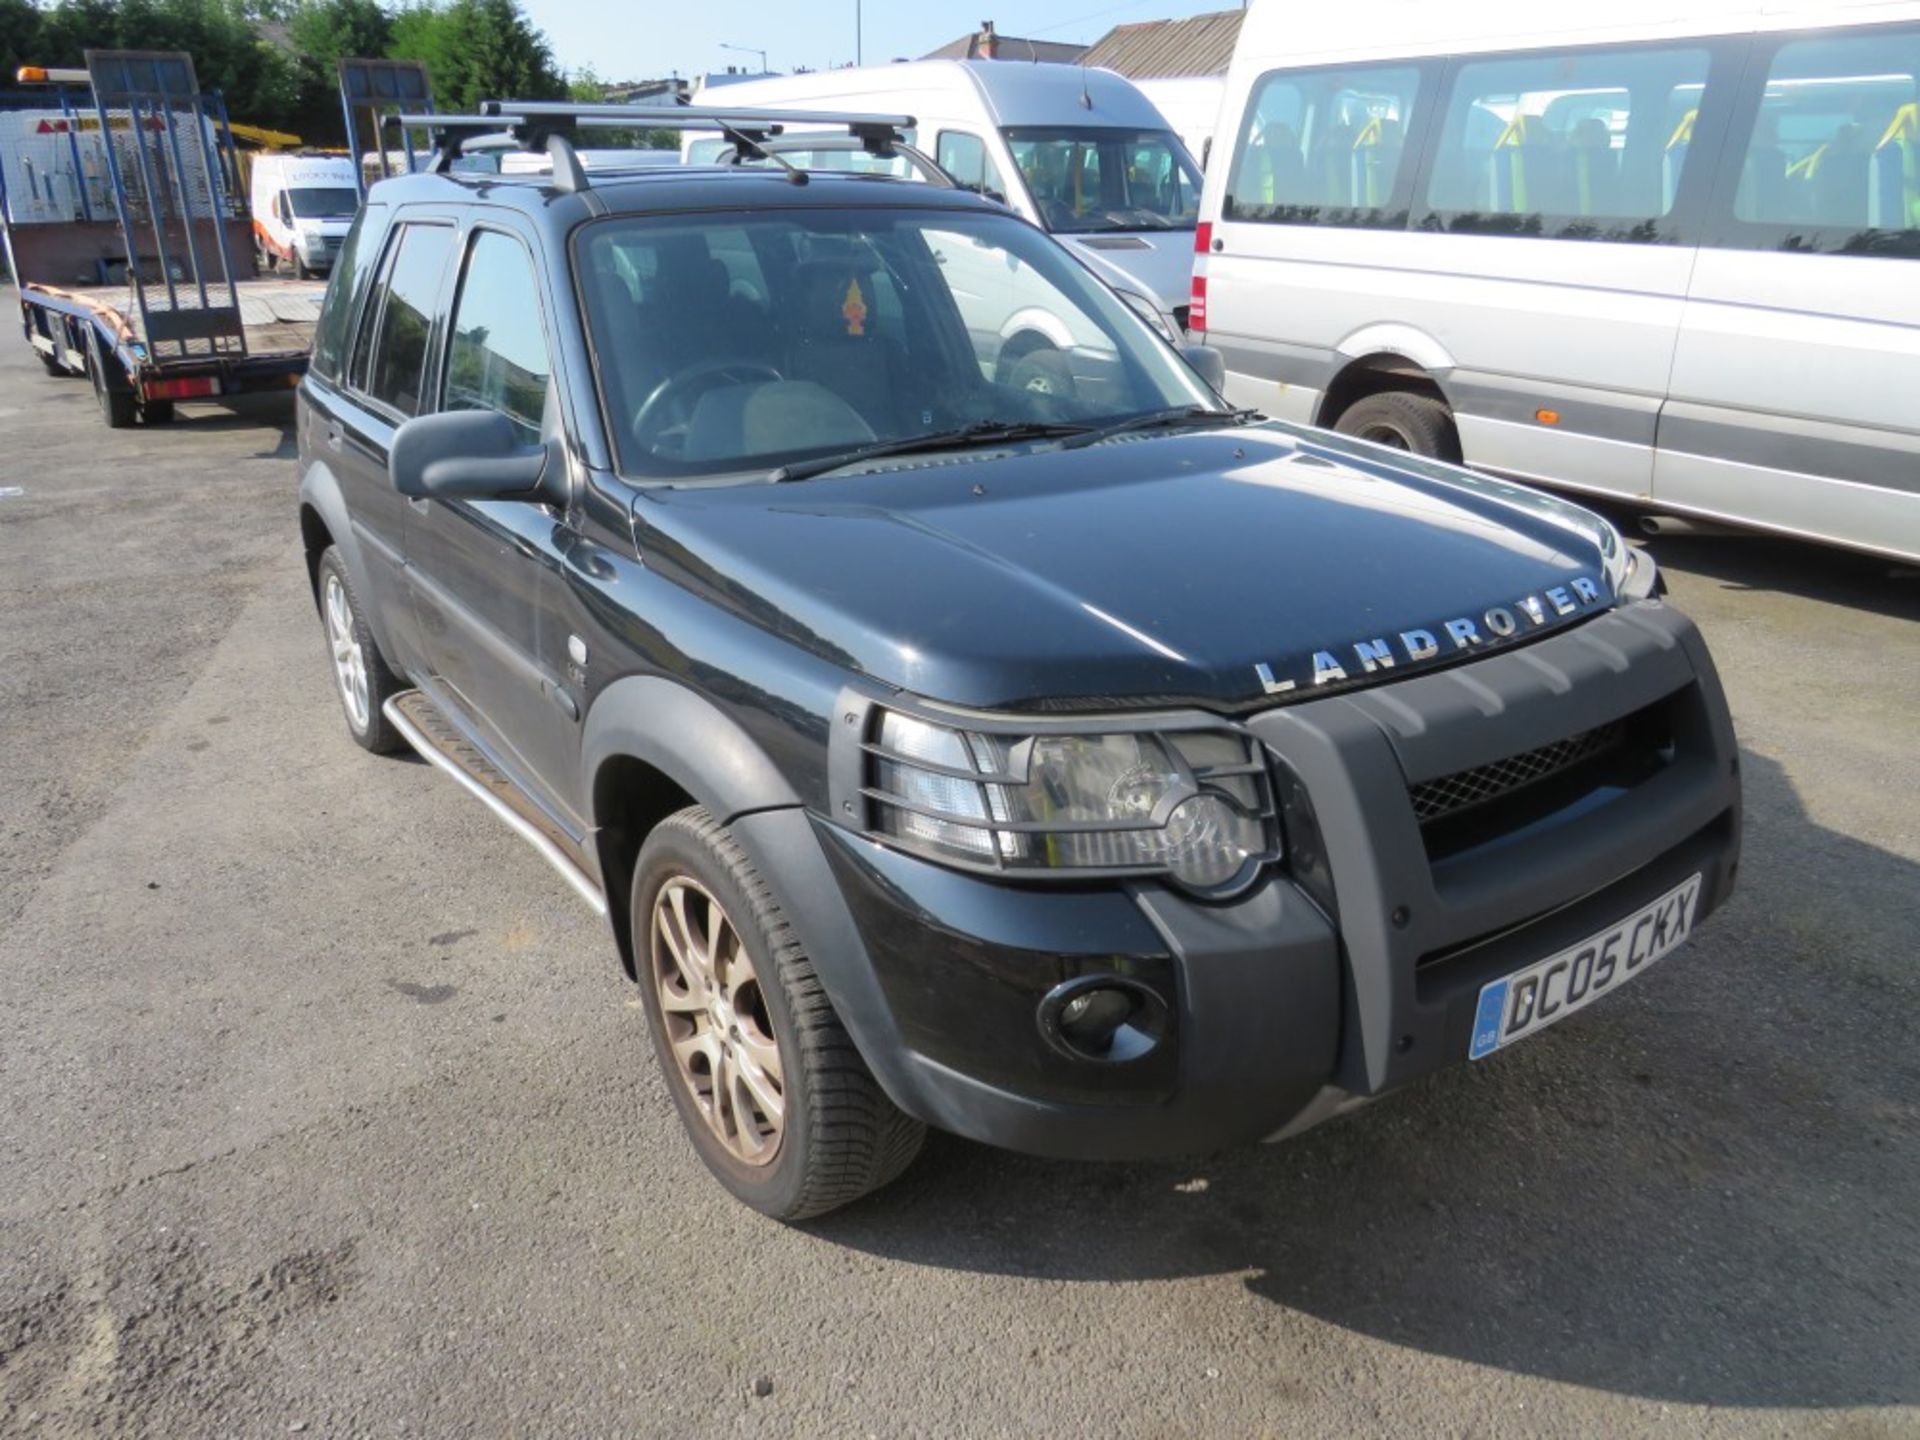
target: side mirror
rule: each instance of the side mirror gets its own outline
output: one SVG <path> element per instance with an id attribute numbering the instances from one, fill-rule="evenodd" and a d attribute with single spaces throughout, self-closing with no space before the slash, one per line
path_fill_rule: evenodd
<path id="1" fill-rule="evenodd" d="M 461 410 L 415 417 L 397 428 L 389 450 L 388 473 L 396 491 L 411 498 L 450 499 L 520 499 L 538 503 L 563 504 L 567 498 L 563 466 L 551 464 L 548 446 L 524 444 L 519 427 L 504 415 L 493 410 Z"/>
<path id="2" fill-rule="evenodd" d="M 1205 344 L 1185 344 L 1180 347 L 1183 357 L 1204 382 L 1217 393 L 1224 394 L 1227 382 L 1227 371 L 1224 356 L 1219 350 Z"/>

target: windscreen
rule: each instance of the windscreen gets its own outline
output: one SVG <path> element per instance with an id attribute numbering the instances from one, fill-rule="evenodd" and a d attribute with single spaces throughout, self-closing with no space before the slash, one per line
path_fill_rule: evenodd
<path id="1" fill-rule="evenodd" d="M 1201 177 L 1172 132 L 1092 127 L 1012 127 L 1004 132 L 1014 159 L 1046 227 L 1058 234 L 1193 228 L 1197 218 Z"/>
<path id="2" fill-rule="evenodd" d="M 351 186 L 341 187 L 311 187 L 291 188 L 286 192 L 291 211 L 294 217 L 312 219 L 352 219 L 358 208 L 358 195 Z"/>
<path id="3" fill-rule="evenodd" d="M 615 218 L 585 226 L 576 239 L 576 263 L 608 421 L 624 472 L 641 480 L 760 475 L 781 464 L 879 442 L 939 434 L 978 422 L 1100 423 L 1172 407 L 1218 405 L 1169 346 L 1073 258 L 1033 227 L 1002 214 L 889 209 Z"/>

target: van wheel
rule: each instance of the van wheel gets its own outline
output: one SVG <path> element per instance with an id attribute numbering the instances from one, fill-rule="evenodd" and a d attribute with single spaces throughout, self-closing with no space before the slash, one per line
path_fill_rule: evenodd
<path id="1" fill-rule="evenodd" d="M 1394 390 L 1363 397 L 1345 410 L 1334 424 L 1335 431 L 1419 455 L 1457 463 L 1463 458 L 1457 431 L 1448 406 L 1441 400 L 1418 392 Z"/>
<path id="2" fill-rule="evenodd" d="M 406 688 L 385 662 L 369 627 L 337 547 L 329 546 L 321 555 L 316 570 L 316 594 L 336 688 L 352 739 L 370 753 L 393 753 L 407 748 L 407 742 L 383 712 L 385 701 Z"/>
<path id="3" fill-rule="evenodd" d="M 925 1127 L 898 1110 L 881 1090 L 840 1022 L 795 932 L 730 832 L 701 807 L 689 807 L 664 820 L 647 838 L 636 863 L 632 894 L 633 942 L 653 1044 L 664 1078 L 696 1152 L 720 1183 L 749 1206 L 784 1222 L 809 1218 L 846 1205 L 897 1178 L 920 1150 Z"/>

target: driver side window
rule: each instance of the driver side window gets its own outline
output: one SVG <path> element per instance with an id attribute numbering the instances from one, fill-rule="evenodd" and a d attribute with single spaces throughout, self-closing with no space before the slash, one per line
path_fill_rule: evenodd
<path id="1" fill-rule="evenodd" d="M 442 410 L 491 409 L 509 418 L 529 444 L 539 440 L 551 369 L 534 273 L 527 252 L 519 242 L 498 231 L 482 230 L 473 235 L 454 312 L 441 405 Z"/>
<path id="2" fill-rule="evenodd" d="M 950 174 L 959 187 L 1005 202 L 1005 184 L 982 139 L 970 133 L 955 131 L 944 131 L 938 136 L 936 158 L 938 165 Z"/>

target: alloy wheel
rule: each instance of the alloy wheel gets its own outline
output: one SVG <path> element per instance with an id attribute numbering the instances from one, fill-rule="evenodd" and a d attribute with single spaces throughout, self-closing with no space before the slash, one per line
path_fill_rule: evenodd
<path id="1" fill-rule="evenodd" d="M 350 720 L 356 731 L 366 730 L 371 712 L 368 673 L 364 648 L 358 640 L 351 602 L 339 575 L 328 573 L 323 588 L 323 610 L 337 683 Z"/>
<path id="2" fill-rule="evenodd" d="M 690 876 L 677 873 L 666 880 L 655 898 L 649 931 L 650 969 L 679 1083 L 685 1085 L 710 1128 L 734 1158 L 753 1166 L 767 1165 L 777 1155 L 784 1127 L 784 1067 L 762 990 L 736 926 L 711 891 Z"/>

